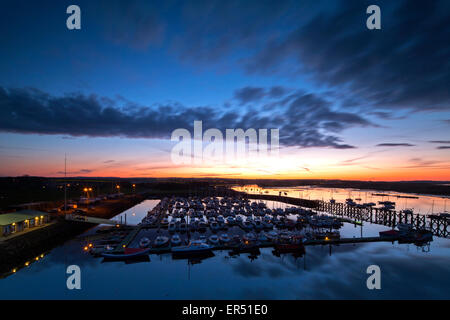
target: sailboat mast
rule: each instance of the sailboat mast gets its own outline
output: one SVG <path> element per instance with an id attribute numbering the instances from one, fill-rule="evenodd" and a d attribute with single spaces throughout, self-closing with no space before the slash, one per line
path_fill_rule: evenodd
<path id="1" fill-rule="evenodd" d="M 64 214 L 66 214 L 67 204 L 67 189 L 66 172 L 66 166 L 67 162 L 66 159 L 66 155 L 65 153 L 65 157 L 64 174 Z"/>

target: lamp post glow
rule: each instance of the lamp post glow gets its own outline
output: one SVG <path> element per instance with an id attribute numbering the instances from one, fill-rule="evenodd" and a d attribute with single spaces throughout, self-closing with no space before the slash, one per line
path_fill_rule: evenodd
<path id="1" fill-rule="evenodd" d="M 86 210 L 88 210 L 89 193 L 90 191 L 91 193 L 93 189 L 91 187 L 87 188 L 89 187 L 85 187 L 83 190 L 86 194 Z"/>

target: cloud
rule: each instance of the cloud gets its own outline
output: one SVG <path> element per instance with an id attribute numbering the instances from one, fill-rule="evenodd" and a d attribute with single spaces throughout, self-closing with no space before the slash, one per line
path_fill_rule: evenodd
<path id="1" fill-rule="evenodd" d="M 450 149 L 450 146 L 440 146 L 435 149 Z"/>
<path id="2" fill-rule="evenodd" d="M 369 155 L 364 155 L 364 156 L 348 159 L 342 161 L 337 165 L 342 166 L 354 166 L 352 165 L 360 164 L 360 161 L 358 160 L 362 160 L 365 159 L 369 157 Z"/>
<path id="3" fill-rule="evenodd" d="M 403 166 L 401 167 L 404 168 L 421 168 L 440 169 L 448 169 L 449 167 L 448 161 L 428 160 L 427 160 L 420 158 L 412 158 L 408 161 L 411 165 Z"/>
<path id="4" fill-rule="evenodd" d="M 291 90 L 282 86 L 274 86 L 268 89 L 261 87 L 257 87 L 248 86 L 238 89 L 234 93 L 234 98 L 242 105 L 250 103 L 255 103 L 259 102 L 264 98 L 269 99 L 269 100 L 278 98 L 287 97 L 287 95 Z M 273 103 L 271 105 L 273 108 Z"/>
<path id="5" fill-rule="evenodd" d="M 448 1 L 435 1 L 425 2 L 419 1 L 379 2 L 382 9 L 382 29 L 378 31 L 369 31 L 365 25 L 367 3 L 359 1 L 342 1 L 330 10 L 325 6 L 318 13 L 290 32 L 282 34 L 266 44 L 265 48 L 246 60 L 247 72 L 261 74 L 275 74 L 288 76 L 309 74 L 317 83 L 328 85 L 341 92 L 342 97 L 352 97 L 362 108 L 373 109 L 408 109 L 414 111 L 449 109 L 450 95 L 448 88 L 450 81 L 450 53 L 448 41 L 450 34 L 450 9 Z"/>
<path id="6" fill-rule="evenodd" d="M 115 162 L 115 160 L 107 160 L 102 163 L 105 163 L 106 164 Z"/>
<path id="7" fill-rule="evenodd" d="M 334 110 L 332 103 L 324 97 L 312 93 L 298 92 L 280 97 L 272 102 L 279 109 L 277 114 L 270 113 L 266 114 L 250 109 L 230 108 L 224 111 L 210 106 L 188 107 L 178 103 L 141 106 L 130 102 L 123 104 L 108 98 L 77 93 L 60 96 L 54 96 L 33 88 L 15 89 L 0 88 L 0 131 L 18 133 L 41 134 L 57 134 L 73 136 L 169 139 L 173 130 L 180 128 L 192 129 L 194 120 L 203 120 L 203 128 L 217 128 L 223 132 L 228 128 L 280 129 L 280 144 L 286 146 L 309 147 L 329 147 L 339 149 L 347 149 L 355 147 L 344 143 L 336 133 L 353 126 L 375 126 L 374 124 L 358 115 Z"/>
<path id="8" fill-rule="evenodd" d="M 99 13 L 98 21 L 107 21 L 102 24 L 106 38 L 114 43 L 144 50 L 161 43 L 182 61 L 216 67 L 221 61 L 234 69 L 238 67 L 251 74 L 278 76 L 290 79 L 305 78 L 312 84 L 330 88 L 341 102 L 343 108 L 355 108 L 385 119 L 403 119 L 408 111 L 449 111 L 450 101 L 450 92 L 447 87 L 450 82 L 450 52 L 448 42 L 450 35 L 450 5 L 448 1 L 378 1 L 382 11 L 382 29 L 374 31 L 366 29 L 366 8 L 370 3 L 363 1 L 340 1 L 333 5 L 321 0 L 310 3 L 292 0 L 266 1 L 213 0 L 209 1 L 166 1 L 159 4 L 130 1 L 115 3 L 108 1 L 92 4 Z M 262 98 L 263 93 L 256 88 L 249 87 L 236 97 L 243 104 Z M 284 87 L 276 86 L 263 95 L 273 97 L 282 96 Z M 328 123 L 329 129 L 336 127 L 337 123 Z"/>
<path id="9" fill-rule="evenodd" d="M 415 145 L 407 143 L 382 143 L 375 145 L 378 147 L 408 147 L 415 146 Z"/>
<path id="10" fill-rule="evenodd" d="M 433 141 L 429 141 L 430 143 L 439 144 L 450 144 L 450 141 L 448 140 L 435 140 Z"/>
<path id="11" fill-rule="evenodd" d="M 86 174 L 91 173 L 95 170 L 85 169 L 81 169 L 81 170 L 69 172 L 66 172 L 66 173 L 71 175 L 78 174 Z M 56 173 L 61 174 L 65 174 L 65 172 L 63 171 L 59 171 Z"/>
<path id="12" fill-rule="evenodd" d="M 241 105 L 246 104 L 249 102 L 255 102 L 259 101 L 265 96 L 265 92 L 263 88 L 253 87 L 245 87 L 240 89 L 236 90 L 235 95 L 235 99 L 239 100 L 241 104 Z"/>
<path id="13" fill-rule="evenodd" d="M 125 1 L 121 2 L 102 1 L 98 2 L 92 2 L 85 4 L 88 8 L 86 11 L 96 12 L 97 20 L 106 22 L 101 24 L 103 34 L 106 39 L 117 45 L 125 45 L 137 50 L 145 50 L 152 47 L 161 45 L 164 39 L 167 26 L 163 14 L 165 5 L 144 1 Z"/>

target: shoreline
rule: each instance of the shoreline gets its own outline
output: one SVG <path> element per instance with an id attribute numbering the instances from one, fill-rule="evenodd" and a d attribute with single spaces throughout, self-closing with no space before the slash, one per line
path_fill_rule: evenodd
<path id="1" fill-rule="evenodd" d="M 7 276 L 12 273 L 14 269 L 18 269 L 26 266 L 25 264 L 37 259 L 42 255 L 78 235 L 98 225 L 80 222 L 66 221 L 63 216 L 57 216 L 53 222 L 47 226 L 4 241 L 0 242 L 0 255 L 3 259 L 0 263 L 0 278 Z M 98 206 L 98 210 L 93 216 L 109 219 L 145 200 L 147 198 L 141 195 L 128 197 Z"/>

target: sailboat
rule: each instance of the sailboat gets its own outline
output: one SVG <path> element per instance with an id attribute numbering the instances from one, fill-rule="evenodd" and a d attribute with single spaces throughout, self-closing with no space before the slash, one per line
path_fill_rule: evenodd
<path id="1" fill-rule="evenodd" d="M 180 246 L 173 248 L 172 249 L 172 253 L 177 254 L 181 254 L 198 253 L 211 251 L 213 247 L 210 245 L 201 240 L 192 240 L 188 245 L 184 246 Z"/>

